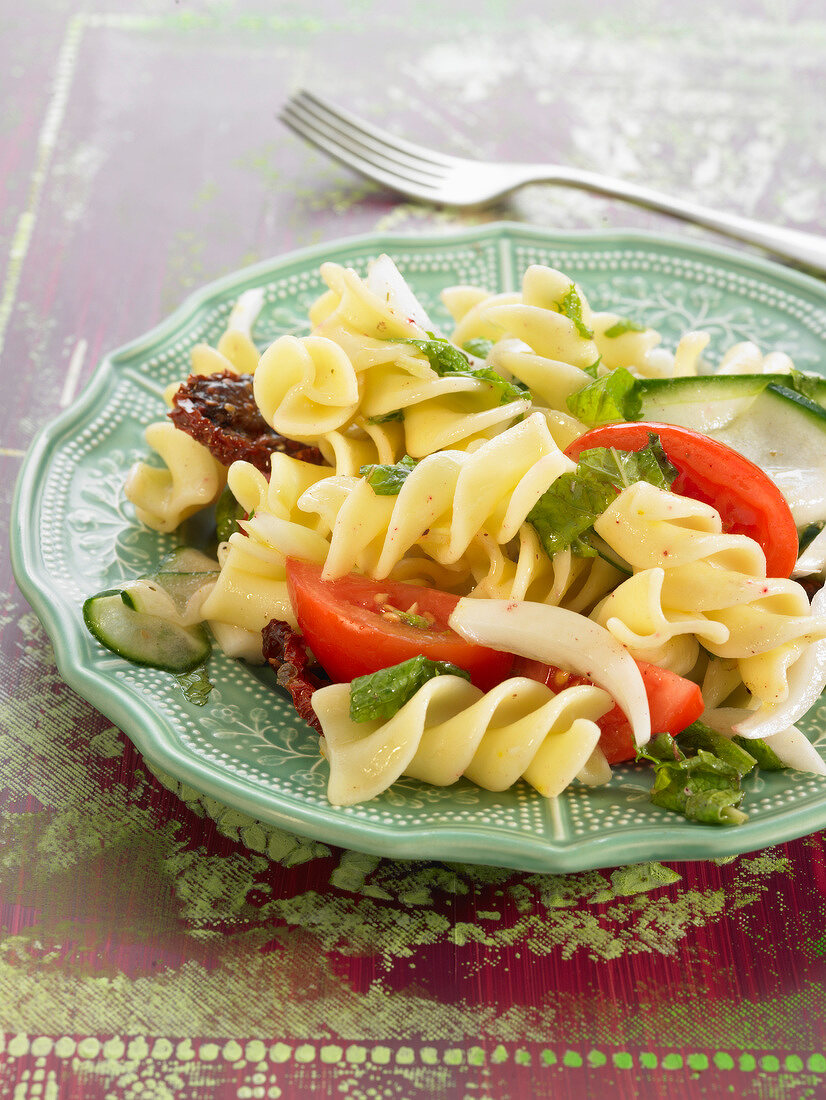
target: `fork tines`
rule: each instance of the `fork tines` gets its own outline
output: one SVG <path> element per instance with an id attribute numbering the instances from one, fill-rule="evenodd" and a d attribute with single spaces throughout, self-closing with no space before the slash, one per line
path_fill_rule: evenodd
<path id="1" fill-rule="evenodd" d="M 454 159 L 409 142 L 375 126 L 307 91 L 300 91 L 286 102 L 279 116 L 282 121 L 301 137 L 353 169 L 392 188 L 403 192 L 414 189 L 417 196 L 427 191 L 436 189 Z"/>

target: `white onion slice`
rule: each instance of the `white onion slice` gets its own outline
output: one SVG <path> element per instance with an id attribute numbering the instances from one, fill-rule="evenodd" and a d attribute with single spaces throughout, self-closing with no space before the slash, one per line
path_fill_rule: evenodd
<path id="1" fill-rule="evenodd" d="M 410 319 L 427 332 L 437 332 L 427 313 L 406 282 L 393 261 L 388 255 L 382 254 L 369 264 L 366 285 L 370 290 L 389 305 L 392 310 Z"/>
<path id="2" fill-rule="evenodd" d="M 733 733 L 748 738 L 769 738 L 792 726 L 811 709 L 826 686 L 826 639 L 822 639 L 807 648 L 789 670 L 787 677 L 788 693 L 785 700 L 773 708 L 761 708 L 733 727 Z M 826 611 L 826 588 L 822 588 L 815 595 L 811 604 L 813 615 L 823 615 Z"/>
<path id="3" fill-rule="evenodd" d="M 799 557 L 792 573 L 792 578 L 804 577 L 817 574 L 822 576 L 826 568 L 826 528 L 816 536 Z"/>
<path id="4" fill-rule="evenodd" d="M 804 734 L 794 726 L 790 727 L 766 739 L 768 746 L 772 749 L 783 764 L 793 769 L 822 775 L 826 775 L 826 763 L 812 744 Z"/>
<path id="5" fill-rule="evenodd" d="M 459 601 L 449 620 L 449 625 L 467 641 L 514 653 L 586 676 L 609 693 L 630 720 L 637 746 L 650 740 L 650 714 L 643 681 L 635 661 L 605 628 L 581 615 L 558 607 L 532 602 L 478 599 L 465 597 Z"/>

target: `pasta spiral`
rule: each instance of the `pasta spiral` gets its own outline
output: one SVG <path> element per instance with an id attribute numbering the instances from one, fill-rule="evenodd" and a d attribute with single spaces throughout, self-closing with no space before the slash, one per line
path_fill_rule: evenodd
<path id="1" fill-rule="evenodd" d="M 610 696 L 600 688 L 585 686 L 568 688 L 556 695 L 542 683 L 522 678 L 511 678 L 486 693 L 459 677 L 447 675 L 430 679 L 391 719 L 353 723 L 349 717 L 350 684 L 337 684 L 317 690 L 311 699 L 325 736 L 323 746 L 330 765 L 328 797 L 333 805 L 349 805 L 374 798 L 404 774 L 438 786 L 451 785 L 463 775 L 485 790 L 504 791 L 522 777 L 548 798 L 561 793 L 586 764 L 600 738 L 597 721 L 613 704 Z"/>
<path id="2" fill-rule="evenodd" d="M 666 492 L 642 481 L 622 492 L 597 521 L 594 529 L 634 568 L 634 576 L 614 590 L 595 611 L 593 617 L 608 628 L 634 655 L 663 662 L 662 646 L 693 635 L 712 653 L 721 658 L 736 660 L 743 681 L 758 703 L 771 706 L 785 699 L 788 689 L 785 673 L 806 645 L 826 636 L 826 617 L 813 617 L 804 588 L 792 580 L 766 577 L 765 558 L 759 545 L 746 536 L 723 533 L 719 515 L 710 505 Z"/>
<path id="3" fill-rule="evenodd" d="M 457 563 L 477 534 L 486 530 L 499 545 L 515 537 L 531 508 L 559 474 L 575 466 L 555 445 L 542 414 L 535 414 L 471 451 L 442 451 L 427 456 L 410 472 L 397 496 L 376 496 L 367 480 L 334 476 L 312 486 L 297 503 L 301 509 L 318 513 L 332 531 L 330 550 L 325 566 L 325 577 L 337 577 L 357 568 L 375 578 L 386 578 L 397 562 L 416 544 L 441 564 Z"/>

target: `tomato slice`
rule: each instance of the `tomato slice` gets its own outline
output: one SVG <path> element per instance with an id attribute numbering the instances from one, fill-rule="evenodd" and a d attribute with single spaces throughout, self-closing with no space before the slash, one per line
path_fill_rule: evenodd
<path id="1" fill-rule="evenodd" d="M 692 682 L 672 672 L 646 662 L 636 661 L 641 674 L 649 705 L 652 735 L 665 731 L 674 737 L 700 717 L 705 707 L 700 688 Z M 631 726 L 623 711 L 616 705 L 597 721 L 601 734 L 599 744 L 609 763 L 613 764 L 635 759 L 636 746 Z M 517 657 L 511 675 L 519 675 L 538 680 L 557 692 L 566 687 L 591 683 L 587 678 L 539 662 Z"/>
<path id="2" fill-rule="evenodd" d="M 711 505 L 719 512 L 725 532 L 747 535 L 758 543 L 765 552 L 768 576 L 789 577 L 798 557 L 798 539 L 796 526 L 787 502 L 774 482 L 755 464 L 723 443 L 680 426 L 648 422 L 606 424 L 590 430 L 569 445 L 565 453 L 575 460 L 583 450 L 595 447 L 613 447 L 620 450 L 636 451 L 646 446 L 650 431 L 658 435 L 667 456 L 679 472 L 673 486 L 675 492 Z"/>
<path id="3" fill-rule="evenodd" d="M 473 683 L 485 692 L 508 677 L 514 655 L 467 642 L 448 626 L 448 619 L 460 597 L 424 587 L 389 581 L 376 581 L 354 574 L 330 581 L 322 579 L 320 565 L 288 558 L 287 565 L 287 583 L 291 601 L 301 630 L 312 652 L 333 680 L 343 682 L 399 663 L 420 654 L 434 660 L 448 661 L 469 672 Z M 381 611 L 385 606 L 406 612 L 411 610 L 434 621 L 428 629 L 412 626 Z"/>

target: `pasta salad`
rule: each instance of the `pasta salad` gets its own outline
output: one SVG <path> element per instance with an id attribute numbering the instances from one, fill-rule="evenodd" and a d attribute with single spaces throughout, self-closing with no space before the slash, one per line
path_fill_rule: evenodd
<path id="1" fill-rule="evenodd" d="M 176 673 L 190 700 L 208 704 L 207 660 L 213 641 L 231 657 L 273 665 L 302 717 L 316 727 L 329 768 L 328 798 L 337 806 L 371 800 L 404 774 L 440 786 L 465 778 L 492 791 L 523 781 L 552 798 L 574 783 L 607 784 L 617 764 L 640 761 L 653 768 L 652 802 L 703 823 L 731 825 L 744 821 L 742 779 L 757 767 L 826 772 L 822 759 L 796 725 L 826 684 L 826 612 L 822 590 L 826 558 L 826 380 L 801 374 L 784 354 L 736 344 L 713 368 L 706 358 L 708 334 L 689 331 L 670 352 L 656 331 L 631 318 L 593 309 L 580 286 L 553 267 L 530 266 L 512 294 L 456 285 L 443 290 L 450 331 L 435 325 L 389 257 L 380 256 L 364 276 L 334 263 L 321 265 L 326 290 L 309 311 L 309 336 L 282 336 L 260 352 L 252 336 L 263 293 L 243 294 L 218 345 L 193 348 L 189 378 L 168 389 L 169 416 L 145 432 L 159 461 L 135 465 L 124 487 L 140 521 L 161 532 L 177 531 L 197 512 L 215 516 L 215 549 L 182 546 L 152 574 L 85 601 L 84 621 L 98 640 L 127 659 Z"/>

